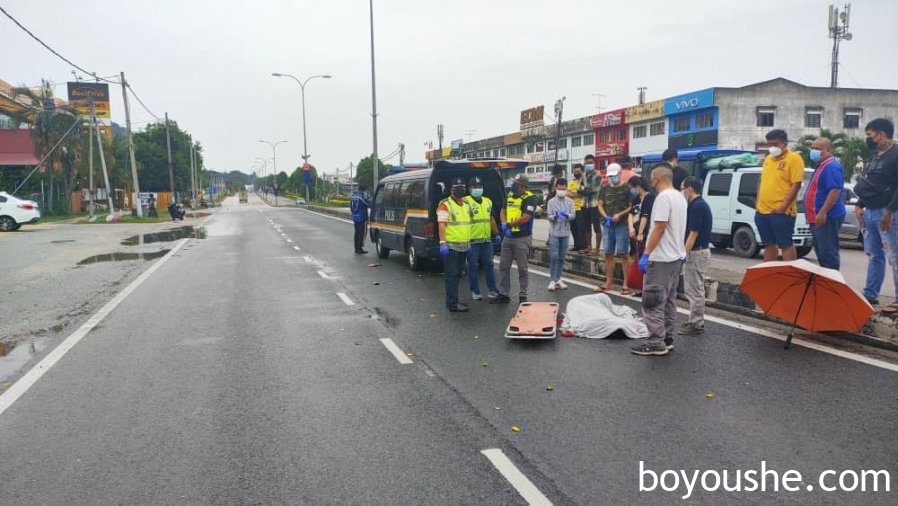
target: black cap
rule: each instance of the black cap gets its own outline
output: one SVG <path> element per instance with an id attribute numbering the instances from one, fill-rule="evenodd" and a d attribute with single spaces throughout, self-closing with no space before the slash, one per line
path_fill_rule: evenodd
<path id="1" fill-rule="evenodd" d="M 616 162 L 623 166 L 624 165 L 632 164 L 633 163 L 631 157 L 628 155 L 622 155 Z"/>

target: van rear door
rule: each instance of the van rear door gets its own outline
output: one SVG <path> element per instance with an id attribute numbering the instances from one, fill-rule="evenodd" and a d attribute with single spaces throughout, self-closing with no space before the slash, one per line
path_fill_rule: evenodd
<path id="1" fill-rule="evenodd" d="M 730 194 L 733 181 L 733 173 L 729 171 L 725 172 L 713 172 L 709 173 L 705 181 L 705 186 L 704 197 L 712 211 L 712 233 L 727 235 L 731 234 L 731 218 L 732 210 Z"/>

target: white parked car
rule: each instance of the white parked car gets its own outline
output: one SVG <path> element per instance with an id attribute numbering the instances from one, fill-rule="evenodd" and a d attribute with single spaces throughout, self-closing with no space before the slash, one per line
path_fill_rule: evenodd
<path id="1" fill-rule="evenodd" d="M 30 200 L 23 200 L 13 196 L 5 192 L 0 192 L 0 231 L 13 231 L 17 230 L 24 224 L 36 223 L 41 217 L 37 203 Z"/>
<path id="2" fill-rule="evenodd" d="M 712 233 L 712 242 L 717 249 L 732 248 L 737 255 L 747 258 L 754 258 L 760 251 L 760 236 L 754 221 L 757 193 L 762 167 L 747 167 L 735 169 L 714 169 L 707 172 L 703 185 L 703 197 L 710 206 L 713 218 Z M 798 258 L 803 257 L 812 251 L 812 236 L 805 216 L 803 198 L 815 170 L 806 168 L 803 185 L 797 197 L 798 212 L 793 233 L 793 243 L 796 247 Z"/>

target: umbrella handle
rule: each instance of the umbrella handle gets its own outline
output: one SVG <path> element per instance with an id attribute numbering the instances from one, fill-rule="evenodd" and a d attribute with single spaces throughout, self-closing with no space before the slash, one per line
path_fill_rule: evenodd
<path id="1" fill-rule="evenodd" d="M 797 323 L 797 319 L 799 318 L 800 312 L 806 299 L 806 296 L 816 276 L 816 274 L 811 273 L 809 277 L 807 282 L 806 287 L 801 300 L 794 319 L 791 326 L 784 345 L 784 349 L 790 349 L 792 339 L 794 335 L 794 330 Z"/>

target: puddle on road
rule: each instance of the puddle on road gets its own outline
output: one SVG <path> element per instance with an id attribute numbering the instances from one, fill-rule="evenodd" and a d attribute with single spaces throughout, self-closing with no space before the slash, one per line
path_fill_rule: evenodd
<path id="1" fill-rule="evenodd" d="M 185 226 L 158 232 L 132 236 L 125 239 L 121 242 L 121 245 L 131 246 L 160 242 L 169 242 L 185 238 L 205 239 L 206 235 L 206 231 L 203 227 Z"/>
<path id="2" fill-rule="evenodd" d="M 116 262 L 136 260 L 150 260 L 162 257 L 170 251 L 169 248 L 155 252 L 145 253 L 112 253 L 92 256 L 81 261 L 76 264 L 80 266 L 104 262 Z"/>
<path id="3" fill-rule="evenodd" d="M 28 363 L 35 355 L 47 348 L 50 345 L 51 337 L 31 337 L 22 341 L 0 342 L 0 381 L 5 382 L 6 379 L 15 373 Z M 0 387 L 0 392 L 9 387 L 4 382 Z"/>

